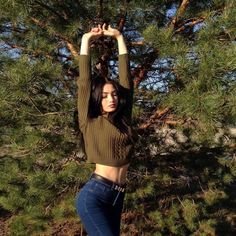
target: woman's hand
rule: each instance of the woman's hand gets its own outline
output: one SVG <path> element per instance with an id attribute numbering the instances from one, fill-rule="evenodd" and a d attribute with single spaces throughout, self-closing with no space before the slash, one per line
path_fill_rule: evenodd
<path id="1" fill-rule="evenodd" d="M 125 42 L 123 37 L 119 30 L 116 29 L 111 27 L 109 24 L 107 30 L 106 28 L 106 24 L 103 24 L 101 28 L 101 25 L 97 25 L 99 26 L 97 27 L 92 28 L 89 32 L 84 34 L 82 38 L 81 45 L 80 54 L 83 55 L 89 55 L 90 51 L 89 43 L 92 38 L 97 38 L 104 35 L 104 36 L 108 36 L 113 37 L 117 40 L 118 44 L 118 50 L 119 54 L 126 54 L 127 52 L 127 50 Z"/>
<path id="2" fill-rule="evenodd" d="M 107 30 L 106 28 L 106 24 L 103 24 L 102 29 L 104 37 L 105 36 L 109 36 L 113 37 L 117 39 L 122 35 L 119 30 L 116 29 L 111 27 L 109 24 Z"/>
<path id="3" fill-rule="evenodd" d="M 106 36 L 114 37 L 114 38 L 118 39 L 120 35 L 121 37 L 122 35 L 119 30 L 116 29 L 111 27 L 109 24 L 107 30 L 106 28 L 106 24 L 103 24 L 101 28 L 101 25 L 97 25 L 99 26 L 97 27 L 92 28 L 89 32 L 84 34 L 83 37 L 84 38 L 88 39 L 97 38 L 103 35 Z"/>
<path id="4" fill-rule="evenodd" d="M 95 27 L 90 30 L 90 32 L 84 34 L 83 37 L 84 38 L 88 39 L 89 40 L 93 38 L 97 38 L 103 35 L 103 31 L 100 24 L 99 26 L 98 24 L 98 27 Z"/>

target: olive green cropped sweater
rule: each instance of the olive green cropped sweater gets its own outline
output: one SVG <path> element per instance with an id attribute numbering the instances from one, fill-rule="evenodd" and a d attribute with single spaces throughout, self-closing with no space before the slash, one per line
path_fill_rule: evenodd
<path id="1" fill-rule="evenodd" d="M 100 116 L 96 118 L 88 118 L 88 111 L 91 87 L 91 72 L 90 57 L 87 55 L 80 55 L 79 64 L 80 76 L 77 81 L 78 89 L 78 105 L 79 123 L 81 131 L 82 131 L 84 140 L 86 153 L 88 162 L 92 163 L 103 164 L 103 165 L 119 167 L 130 162 L 131 157 L 133 150 L 133 143 L 130 137 L 125 133 L 123 133 L 104 116 Z M 119 83 L 127 93 L 125 96 L 127 101 L 124 115 L 129 122 L 131 123 L 133 89 L 133 84 L 130 75 L 128 55 L 124 54 L 119 56 Z"/>

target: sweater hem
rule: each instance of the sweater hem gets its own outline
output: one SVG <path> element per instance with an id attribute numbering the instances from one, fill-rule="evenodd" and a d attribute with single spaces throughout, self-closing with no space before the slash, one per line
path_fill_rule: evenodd
<path id="1" fill-rule="evenodd" d="M 112 162 L 96 161 L 97 162 L 90 160 L 87 159 L 87 163 L 92 164 L 99 164 L 107 166 L 116 167 L 121 167 L 130 163 L 131 161 L 132 160 L 128 160 L 116 161 L 112 160 Z"/>

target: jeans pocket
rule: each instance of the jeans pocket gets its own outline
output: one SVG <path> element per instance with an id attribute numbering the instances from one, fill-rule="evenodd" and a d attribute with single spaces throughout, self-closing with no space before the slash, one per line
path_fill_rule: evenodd
<path id="1" fill-rule="evenodd" d="M 101 183 L 98 181 L 94 181 L 95 183 L 89 187 L 88 192 L 96 198 L 96 199 L 101 201 L 105 203 L 112 203 L 113 195 L 113 193 L 109 186 L 104 185 L 106 184 Z"/>

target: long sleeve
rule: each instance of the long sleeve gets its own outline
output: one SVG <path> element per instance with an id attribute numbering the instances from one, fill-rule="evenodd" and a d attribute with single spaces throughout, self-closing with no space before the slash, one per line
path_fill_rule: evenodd
<path id="1" fill-rule="evenodd" d="M 127 102 L 124 114 L 128 120 L 130 120 L 132 115 L 133 96 L 133 82 L 131 78 L 130 72 L 130 68 L 128 54 L 121 54 L 123 55 L 119 55 L 119 79 L 120 85 L 124 88 L 125 96 Z"/>
<path id="2" fill-rule="evenodd" d="M 80 55 L 79 60 L 79 67 L 80 75 L 77 81 L 78 89 L 78 104 L 79 124 L 82 131 L 86 123 L 87 123 L 88 115 L 89 101 L 91 88 L 91 73 L 90 56 L 86 55 Z"/>

